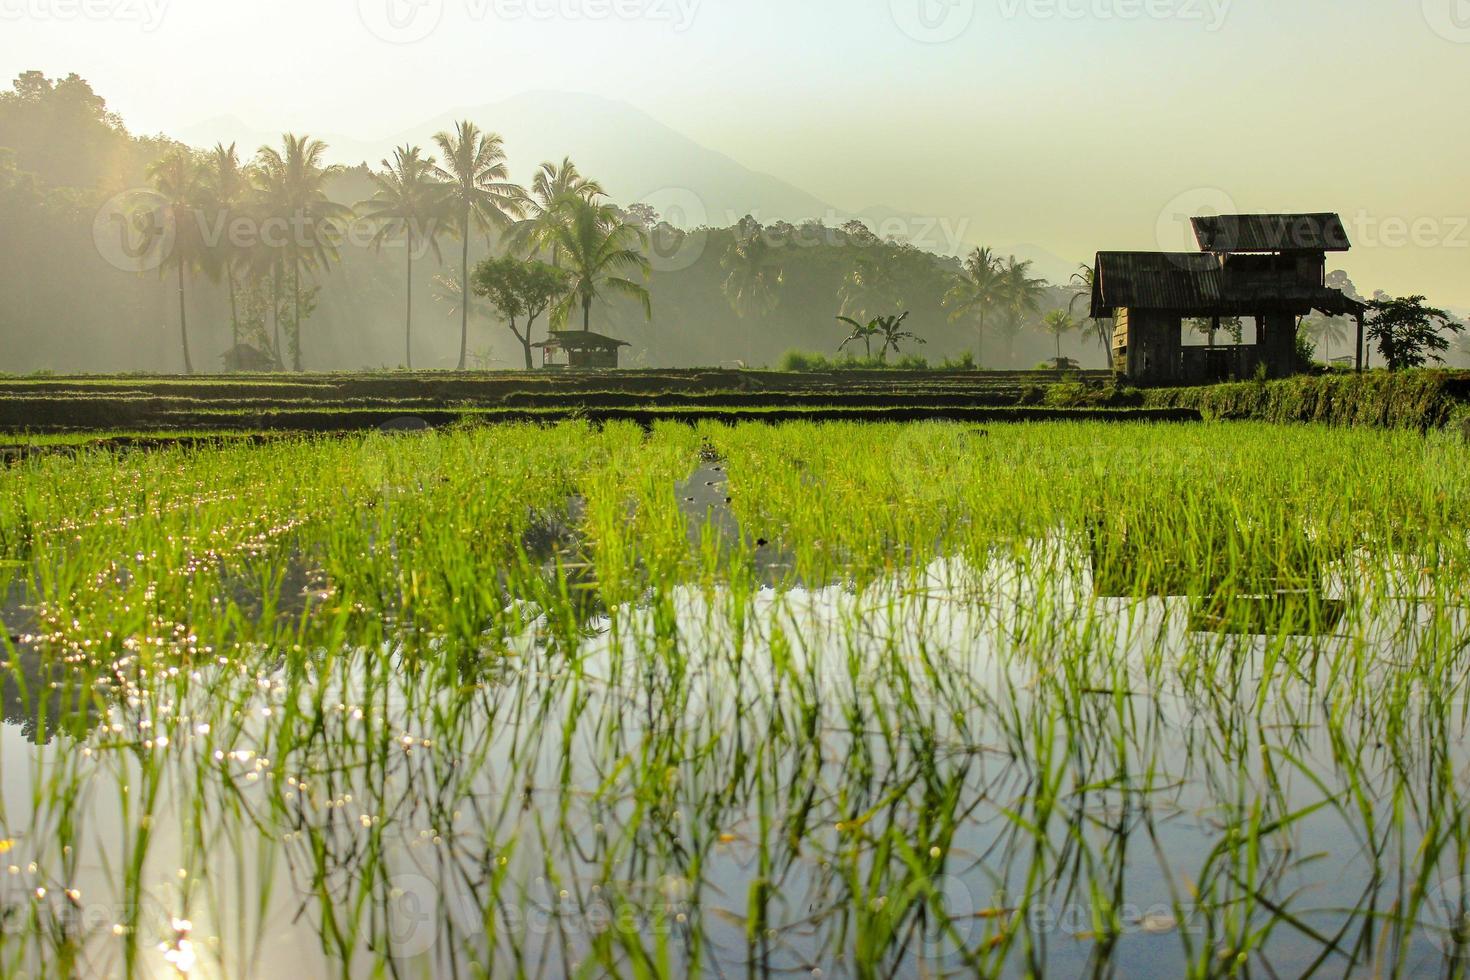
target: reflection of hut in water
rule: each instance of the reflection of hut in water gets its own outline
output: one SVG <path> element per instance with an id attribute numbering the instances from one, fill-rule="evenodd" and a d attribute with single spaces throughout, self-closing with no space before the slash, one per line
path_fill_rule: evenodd
<path id="1" fill-rule="evenodd" d="M 1265 550 L 1246 547 L 1229 515 L 1223 513 L 1193 529 L 1196 535 L 1183 552 L 1177 539 L 1157 533 L 1141 520 L 1133 523 L 1112 511 L 1101 513 L 1087 522 L 1089 557 L 1095 594 L 1107 598 L 1173 598 L 1190 600 L 1189 627 L 1190 631 L 1252 635 L 1312 635 L 1333 632 L 1346 614 L 1346 602 L 1324 597 L 1325 570 L 1321 556 L 1304 534 L 1297 533 L 1282 548 Z"/>
<path id="2" fill-rule="evenodd" d="M 1300 636 L 1334 633 L 1347 613 L 1346 601 L 1325 598 L 1319 589 L 1302 590 L 1285 590 L 1262 595 L 1213 596 L 1191 600 L 1189 629 L 1193 632 L 1266 636 L 1281 634 Z"/>
<path id="3" fill-rule="evenodd" d="M 521 550 L 527 560 L 542 569 L 536 595 L 520 597 L 535 602 L 546 614 L 553 629 L 568 624 L 584 635 L 593 631 L 595 623 L 606 616 L 608 611 L 599 587 L 594 568 L 585 550 L 585 543 L 577 524 L 584 507 L 581 498 L 572 498 L 564 513 L 540 514 L 522 535 Z M 561 610 L 569 614 L 559 622 L 551 610 Z"/>

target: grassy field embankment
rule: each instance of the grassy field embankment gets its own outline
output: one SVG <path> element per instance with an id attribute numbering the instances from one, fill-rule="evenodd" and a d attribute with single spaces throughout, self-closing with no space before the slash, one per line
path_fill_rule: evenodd
<path id="1" fill-rule="evenodd" d="M 1235 420 L 1247 419 L 1283 423 L 1304 423 L 1428 430 L 1463 423 L 1470 415 L 1470 373 L 1459 371 L 1425 370 L 1398 373 L 1378 372 L 1301 377 L 1271 382 L 1248 382 L 1204 387 L 1149 390 L 1143 394 L 1143 404 L 1155 408 L 1193 409 L 1208 419 Z"/>
<path id="2" fill-rule="evenodd" d="M 1062 376 L 1040 372 L 873 372 L 834 374 L 715 371 L 660 371 L 652 372 L 331 375 L 182 378 L 39 378 L 0 380 L 0 432 L 31 437 L 100 432 L 346 432 L 413 422 L 437 427 L 458 422 L 552 422 L 578 418 L 599 422 L 877 421 L 892 422 L 943 420 L 974 423 L 1049 420 L 1191 420 L 1199 417 L 1193 408 L 1141 407 L 1137 395 L 1120 395 L 1105 372 Z"/>

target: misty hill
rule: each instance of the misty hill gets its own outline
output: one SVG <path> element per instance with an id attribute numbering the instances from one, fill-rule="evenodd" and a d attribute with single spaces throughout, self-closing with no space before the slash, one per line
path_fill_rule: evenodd
<path id="1" fill-rule="evenodd" d="M 374 169 L 400 144 L 418 145 L 433 153 L 433 136 L 465 118 L 505 137 L 513 180 L 526 182 L 537 165 L 570 156 L 584 173 L 595 175 L 613 200 L 626 204 L 647 199 L 676 227 L 729 227 L 748 214 L 765 223 L 819 219 L 834 227 L 851 218 L 861 218 L 883 237 L 892 237 L 942 255 L 955 255 L 982 243 L 1034 263 L 1035 272 L 1055 282 L 1065 282 L 1077 265 L 1036 245 L 992 241 L 983 230 L 951 217 L 933 218 L 879 204 L 853 210 L 840 208 L 775 176 L 748 168 L 726 154 L 707 148 L 629 104 L 586 94 L 539 90 L 494 103 L 454 109 L 402 131 L 367 140 L 322 130 L 311 133 L 327 143 L 330 162 L 352 166 L 365 163 Z M 198 148 L 234 142 L 247 157 L 260 145 L 278 143 L 281 134 L 226 115 L 168 134 Z"/>
<path id="2" fill-rule="evenodd" d="M 833 206 L 773 176 L 749 169 L 724 154 L 708 149 L 630 105 L 585 94 L 533 92 L 490 104 L 454 109 L 400 132 L 369 140 L 312 132 L 328 143 L 330 162 L 352 165 L 366 163 L 375 168 L 397 146 L 414 143 L 433 153 L 433 134 L 450 129 L 457 120 L 468 119 L 504 137 L 514 180 L 525 182 L 539 163 L 570 156 L 584 173 L 596 175 L 614 200 L 626 203 L 652 198 L 652 202 L 699 202 L 706 215 L 692 214 L 686 224 L 730 225 L 749 212 L 766 221 L 831 217 Z M 281 133 L 247 126 L 238 119 L 223 117 L 169 134 L 193 146 L 209 146 L 220 141 L 237 142 L 246 153 L 265 143 L 277 144 Z"/>

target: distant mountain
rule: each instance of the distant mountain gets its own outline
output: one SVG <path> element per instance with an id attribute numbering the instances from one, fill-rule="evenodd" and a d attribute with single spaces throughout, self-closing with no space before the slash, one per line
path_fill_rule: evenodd
<path id="1" fill-rule="evenodd" d="M 313 133 L 328 143 L 331 162 L 353 165 L 365 162 L 375 166 L 401 144 L 416 144 L 431 152 L 433 135 L 466 118 L 505 137 L 513 178 L 526 183 L 539 163 L 571 157 L 583 173 L 597 177 L 613 199 L 624 204 L 646 199 L 677 224 L 729 226 L 751 212 L 764 221 L 805 219 L 824 216 L 833 209 L 819 198 L 770 175 L 757 172 L 682 135 L 631 105 L 584 94 L 532 92 L 487 105 L 459 108 L 398 133 L 372 140 Z M 194 147 L 236 141 L 243 150 L 279 142 L 280 133 L 253 129 L 234 117 L 221 117 L 176 132 L 175 137 Z"/>
<path id="2" fill-rule="evenodd" d="M 1077 264 L 1033 245 L 985 240 L 982 230 L 952 216 L 931 218 L 880 205 L 850 213 L 774 176 L 750 169 L 724 154 L 702 146 L 631 105 L 592 95 L 544 91 L 522 94 L 497 103 L 455 109 L 399 133 L 368 140 L 322 131 L 311 133 L 329 144 L 329 161 L 353 166 L 365 162 L 375 167 L 400 144 L 419 145 L 432 152 L 433 136 L 465 118 L 504 136 L 514 180 L 528 182 L 536 165 L 570 156 L 584 173 L 596 177 L 617 202 L 647 201 L 674 225 L 728 227 L 749 213 L 766 222 L 820 219 L 833 226 L 858 217 L 883 237 L 894 237 L 938 254 L 959 255 L 980 243 L 1034 262 L 1035 273 L 1061 284 L 1074 272 Z M 251 127 L 236 117 L 215 118 L 171 134 L 187 144 L 202 147 L 235 141 L 246 156 L 263 144 L 278 144 L 281 133 Z"/>

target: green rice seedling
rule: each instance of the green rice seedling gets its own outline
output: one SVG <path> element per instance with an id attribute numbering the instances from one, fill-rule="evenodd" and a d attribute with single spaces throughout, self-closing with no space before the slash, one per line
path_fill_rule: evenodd
<path id="1" fill-rule="evenodd" d="M 53 963 L 80 974 L 249 976 L 283 970 L 345 975 L 969 974 L 1464 974 L 1465 793 L 1470 471 L 1461 446 L 1413 433 L 1222 425 L 704 424 L 457 427 L 439 432 L 35 454 L 0 473 L 5 726 L 0 732 L 0 975 L 34 975 Z M 687 507 L 691 479 L 715 484 Z"/>

